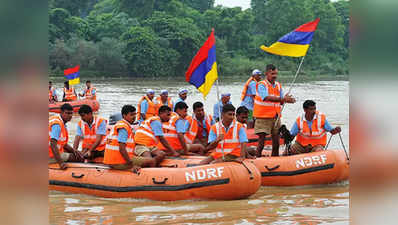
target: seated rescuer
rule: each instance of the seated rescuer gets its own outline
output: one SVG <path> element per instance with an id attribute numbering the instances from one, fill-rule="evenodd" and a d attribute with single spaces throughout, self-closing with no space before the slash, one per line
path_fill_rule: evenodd
<path id="1" fill-rule="evenodd" d="M 192 143 L 197 132 L 197 124 L 191 119 L 193 118 L 187 115 L 187 111 L 188 105 L 184 102 L 178 102 L 175 107 L 176 115 L 173 115 L 168 123 L 163 123 L 162 126 L 165 133 L 165 137 L 168 142 L 172 148 L 176 150 L 180 154 L 187 154 L 190 152 L 204 154 L 205 149 L 203 145 L 199 144 L 190 144 Z M 158 144 L 158 148 L 163 150 L 167 149 L 162 144 Z"/>
<path id="2" fill-rule="evenodd" d="M 241 106 L 237 108 L 236 113 L 236 120 L 241 123 L 244 127 L 245 128 L 245 132 L 247 132 L 247 126 L 249 114 L 249 111 L 245 106 Z M 255 146 L 246 146 L 246 158 L 255 158 L 256 154 L 257 156 L 257 151 Z"/>
<path id="3" fill-rule="evenodd" d="M 51 116 L 49 119 L 49 163 L 58 163 L 61 169 L 67 169 L 65 162 L 83 162 L 84 160 L 81 154 L 73 148 L 68 144 L 68 132 L 66 127 L 66 123 L 72 119 L 73 113 L 73 107 L 69 104 L 66 103 L 61 106 L 61 112 L 59 115 Z"/>
<path id="4" fill-rule="evenodd" d="M 210 131 L 207 149 L 216 148 L 215 152 L 211 153 L 211 155 L 205 159 L 200 162 L 201 165 L 210 163 L 223 162 L 222 157 L 224 153 L 224 161 L 233 161 L 242 162 L 246 157 L 246 144 L 248 141 L 244 126 L 240 123 L 235 120 L 235 107 L 231 104 L 227 104 L 223 106 L 221 121 L 216 123 L 212 126 Z"/>
<path id="5" fill-rule="evenodd" d="M 104 164 L 110 165 L 112 169 L 124 170 L 133 169 L 133 172 L 137 172 L 141 167 L 155 167 L 156 163 L 154 159 L 150 158 L 140 157 L 134 156 L 133 152 L 135 147 L 134 134 L 131 126 L 135 120 L 136 116 L 136 108 L 131 105 L 124 105 L 121 111 L 123 119 L 117 122 L 113 127 L 110 134 L 107 138 L 105 149 L 104 160 Z"/>
<path id="6" fill-rule="evenodd" d="M 87 159 L 91 160 L 98 157 L 104 157 L 104 153 L 106 141 L 107 127 L 107 120 L 98 116 L 93 116 L 92 108 L 87 105 L 82 105 L 78 112 L 81 118 L 77 125 L 77 134 L 76 134 L 73 147 L 77 150 L 79 146 L 81 140 L 83 141 L 82 148 L 82 155 Z"/>
<path id="7" fill-rule="evenodd" d="M 208 137 L 210 130 L 211 126 L 216 123 L 215 122 L 210 114 L 206 114 L 204 111 L 204 106 L 202 102 L 195 102 L 193 105 L 193 114 L 194 112 L 193 119 L 195 120 L 198 125 L 198 130 L 194 143 L 199 143 L 203 145 L 203 146 L 207 146 L 208 142 Z"/>
<path id="8" fill-rule="evenodd" d="M 92 81 L 88 80 L 86 82 L 86 88 L 83 93 L 83 94 L 78 93 L 80 97 L 86 97 L 84 98 L 88 99 L 96 100 L 96 88 L 91 85 L 91 82 Z"/>
<path id="9" fill-rule="evenodd" d="M 62 101 L 64 102 L 69 101 L 73 101 L 77 100 L 77 96 L 74 88 L 72 87 L 74 86 L 70 86 L 68 81 L 66 81 L 64 82 L 63 95 L 63 99 Z"/>
<path id="10" fill-rule="evenodd" d="M 291 155 L 304 153 L 313 152 L 324 150 L 327 142 L 327 136 L 326 131 L 335 134 L 341 132 L 341 128 L 339 126 L 334 128 L 330 125 L 326 118 L 325 114 L 316 111 L 316 103 L 311 100 L 306 100 L 303 104 L 304 111 L 305 113 L 297 118 L 290 132 L 292 136 L 296 136 L 296 141 L 291 147 L 289 152 Z"/>
<path id="11" fill-rule="evenodd" d="M 156 115 L 156 105 L 153 101 L 155 93 L 154 90 L 150 89 L 147 89 L 146 95 L 142 96 L 139 101 L 137 107 L 138 105 L 138 108 L 137 119 L 139 123 L 148 119 L 151 117 Z"/>
<path id="12" fill-rule="evenodd" d="M 164 151 L 160 150 L 157 146 L 160 141 L 165 148 L 168 153 L 173 156 L 179 156 L 179 154 L 173 149 L 165 138 L 162 128 L 162 123 L 166 123 L 170 120 L 171 112 L 171 108 L 167 106 L 161 106 L 158 111 L 159 116 L 154 116 L 144 121 L 137 130 L 135 134 L 136 145 L 134 153 L 138 156 L 142 156 L 155 159 L 157 166 L 163 160 L 166 154 Z"/>

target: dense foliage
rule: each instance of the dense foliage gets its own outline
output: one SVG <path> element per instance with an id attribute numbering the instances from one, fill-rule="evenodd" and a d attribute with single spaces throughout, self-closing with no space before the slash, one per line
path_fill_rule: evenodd
<path id="1" fill-rule="evenodd" d="M 216 36 L 217 60 L 220 75 L 248 74 L 254 68 L 263 69 L 267 63 L 274 63 L 283 71 L 294 71 L 297 67 L 298 59 L 267 54 L 259 48 L 260 44 L 270 45 L 282 36 L 304 23 L 311 21 L 317 17 L 321 18 L 320 22 L 304 64 L 303 73 L 348 74 L 349 22 L 349 1 L 341 0 L 332 2 L 328 0 L 251 0 L 251 8 L 243 10 L 239 7 L 229 8 L 218 6 L 214 7 L 214 0 L 49 0 L 49 61 L 52 74 L 62 74 L 63 69 L 80 63 L 83 73 L 90 75 L 123 76 L 183 76 L 192 58 L 214 27 Z"/>

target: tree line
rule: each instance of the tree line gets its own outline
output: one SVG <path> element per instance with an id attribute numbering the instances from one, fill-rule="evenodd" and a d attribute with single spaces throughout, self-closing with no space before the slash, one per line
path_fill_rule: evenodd
<path id="1" fill-rule="evenodd" d="M 215 28 L 218 71 L 225 76 L 247 74 L 254 68 L 263 69 L 267 63 L 274 63 L 283 71 L 293 71 L 297 69 L 298 59 L 267 54 L 258 47 L 263 44 L 269 46 L 282 36 L 300 25 L 313 20 L 317 17 L 321 19 L 305 61 L 303 71 L 335 75 L 348 74 L 349 20 L 349 1 L 341 0 L 332 2 L 328 0 L 251 0 L 251 8 L 243 10 L 239 7 L 231 8 L 213 5 L 215 0 L 49 0 L 49 54 L 50 74 L 62 75 L 62 70 L 80 64 L 83 72 L 89 75 L 150 77 L 169 76 L 183 76 L 193 57 L 211 32 L 211 28 Z"/>

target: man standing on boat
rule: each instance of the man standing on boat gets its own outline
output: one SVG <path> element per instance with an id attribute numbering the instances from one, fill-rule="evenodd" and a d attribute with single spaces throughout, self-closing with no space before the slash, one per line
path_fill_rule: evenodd
<path id="1" fill-rule="evenodd" d="M 57 102 L 58 101 L 55 88 L 52 86 L 52 82 L 50 80 L 49 82 L 49 103 Z"/>
<path id="2" fill-rule="evenodd" d="M 168 90 L 161 90 L 161 92 L 159 96 L 155 99 L 156 108 L 156 112 L 161 106 L 165 105 L 171 108 L 175 108 L 173 106 L 173 102 L 171 98 L 172 97 L 168 97 Z M 157 112 L 155 113 L 157 114 Z"/>
<path id="3" fill-rule="evenodd" d="M 223 106 L 222 113 L 222 119 L 218 122 L 213 125 L 210 130 L 207 149 L 210 150 L 215 148 L 215 151 L 210 154 L 210 156 L 200 162 L 201 165 L 212 163 L 220 162 L 225 161 L 233 161 L 242 162 L 246 157 L 246 144 L 248 141 L 245 129 L 243 125 L 235 120 L 235 107 L 231 104 L 227 104 Z"/>
<path id="4" fill-rule="evenodd" d="M 123 105 L 121 112 L 123 119 L 117 122 L 113 127 L 110 134 L 107 139 L 105 149 L 104 160 L 104 164 L 110 165 L 112 169 L 124 170 L 133 169 L 133 172 L 137 172 L 141 167 L 155 167 L 156 163 L 154 159 L 147 157 L 138 157 L 134 155 L 134 149 L 136 144 L 134 138 L 134 133 L 132 127 L 136 117 L 136 108 L 131 105 Z"/>
<path id="5" fill-rule="evenodd" d="M 228 104 L 232 104 L 232 101 L 231 103 L 230 98 L 231 94 L 229 93 L 224 93 L 222 94 L 221 95 L 221 100 L 215 104 L 214 103 L 213 112 L 213 116 L 216 122 L 217 120 L 217 123 L 220 119 L 219 116 L 220 118 L 219 112 L 221 112 L 224 105 Z"/>
<path id="6" fill-rule="evenodd" d="M 76 134 L 73 147 L 74 149 L 78 149 L 81 140 L 83 141 L 82 148 L 82 154 L 86 159 L 92 160 L 99 157 L 104 157 L 105 144 L 106 140 L 105 140 L 107 125 L 107 120 L 103 118 L 97 116 L 93 116 L 92 108 L 87 105 L 82 105 L 78 112 L 81 118 L 82 119 L 78 122 L 77 129 L 77 134 Z"/>
<path id="7" fill-rule="evenodd" d="M 261 81 L 261 71 L 257 69 L 256 69 L 252 71 L 252 75 L 247 81 L 244 86 L 241 96 L 241 106 L 245 106 L 249 111 L 248 120 L 248 128 L 253 128 L 254 124 L 253 119 L 253 112 L 254 100 L 256 93 L 256 91 L 257 83 Z"/>
<path id="8" fill-rule="evenodd" d="M 96 100 L 96 88 L 91 86 L 91 82 L 92 81 L 88 80 L 86 82 L 86 88 L 83 93 L 84 94 L 79 94 L 80 97 L 84 97 L 84 95 L 86 99 L 89 99 Z"/>
<path id="9" fill-rule="evenodd" d="M 194 114 L 192 119 L 196 121 L 198 128 L 197 134 L 194 143 L 199 143 L 203 145 L 203 146 L 207 146 L 208 142 L 208 137 L 210 130 L 211 126 L 215 124 L 215 122 L 210 114 L 206 114 L 204 110 L 204 106 L 202 102 L 195 102 L 193 105 L 193 112 Z"/>
<path id="10" fill-rule="evenodd" d="M 153 100 L 155 94 L 154 90 L 150 89 L 148 89 L 146 93 L 146 95 L 142 96 L 138 103 L 138 110 L 137 119 L 140 123 L 147 119 L 148 119 L 156 115 L 156 106 Z"/>
<path id="11" fill-rule="evenodd" d="M 160 142 L 164 146 L 167 151 L 173 156 L 180 156 L 171 146 L 165 138 L 165 135 L 162 128 L 162 123 L 168 124 L 171 114 L 171 109 L 167 106 L 161 106 L 158 111 L 158 116 L 154 116 L 142 122 L 140 126 L 137 130 L 134 137 L 136 141 L 136 146 L 134 152 L 135 155 L 140 156 L 152 158 L 156 159 L 156 166 L 165 158 L 166 153 L 158 148 Z"/>
<path id="12" fill-rule="evenodd" d="M 271 134 L 272 138 L 272 156 L 279 156 L 279 141 L 280 137 L 279 133 L 281 112 L 281 105 L 285 103 L 294 103 L 296 100 L 289 95 L 284 96 L 283 94 L 282 87 L 280 83 L 276 81 L 278 73 L 278 69 L 272 64 L 268 64 L 266 67 L 265 72 L 266 77 L 264 81 L 259 82 L 257 87 L 255 99 L 254 98 L 253 116 L 256 120 L 254 127 L 254 131 L 259 137 L 257 149 L 257 157 L 261 157 L 261 154 L 264 147 L 265 138 L 267 134 Z"/>
<path id="13" fill-rule="evenodd" d="M 175 107 L 175 111 L 176 115 L 173 115 L 170 120 L 168 124 L 163 124 L 163 129 L 166 132 L 165 137 L 170 146 L 174 149 L 180 154 L 186 155 L 190 152 L 204 154 L 205 149 L 203 145 L 199 144 L 194 144 L 193 141 L 196 136 L 197 132 L 197 125 L 196 121 L 193 121 L 192 118 L 187 116 L 187 111 L 188 107 L 186 103 L 182 102 L 178 102 Z M 158 146 L 160 149 L 165 150 L 165 146 L 159 145 Z"/>
<path id="14" fill-rule="evenodd" d="M 64 83 L 63 94 L 63 102 L 69 101 L 73 101 L 77 100 L 77 95 L 74 88 L 72 88 L 74 87 L 69 85 L 69 81 L 65 81 Z"/>
<path id="15" fill-rule="evenodd" d="M 175 102 L 174 105 L 173 111 L 175 111 L 175 107 L 178 102 L 182 102 L 186 103 L 185 101 L 187 97 L 188 90 L 186 89 L 180 89 L 178 93 L 179 97 Z"/>
<path id="16" fill-rule="evenodd" d="M 306 100 L 303 104 L 304 114 L 298 117 L 292 127 L 290 132 L 292 136 L 296 136 L 296 142 L 293 144 L 288 152 L 290 155 L 313 152 L 325 150 L 324 149 L 327 143 L 327 132 L 329 132 L 333 135 L 341 132 L 341 128 L 338 126 L 334 128 L 331 126 L 326 118 L 325 114 L 316 111 L 316 103 L 311 100 Z"/>
<path id="17" fill-rule="evenodd" d="M 83 162 L 84 160 L 81 154 L 75 149 L 71 147 L 68 143 L 68 131 L 66 125 L 72 118 L 73 114 L 73 108 L 70 104 L 66 103 L 61 106 L 61 113 L 58 115 L 49 117 L 49 163 L 58 163 L 61 169 L 67 169 L 65 162 Z"/>

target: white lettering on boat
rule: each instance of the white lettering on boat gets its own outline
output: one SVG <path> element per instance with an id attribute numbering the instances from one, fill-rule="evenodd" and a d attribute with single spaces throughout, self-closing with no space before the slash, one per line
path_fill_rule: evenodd
<path id="1" fill-rule="evenodd" d="M 190 172 L 185 172 L 186 181 L 188 182 L 192 181 L 203 180 L 207 178 L 207 179 L 223 177 L 222 176 L 224 168 L 225 167 L 219 167 L 215 168 L 210 168 L 204 169 L 194 170 Z"/>
<path id="2" fill-rule="evenodd" d="M 325 164 L 325 163 L 327 160 L 327 158 L 325 154 L 320 154 L 322 155 L 317 155 L 310 157 L 304 157 L 298 160 L 296 160 L 296 168 L 305 167 L 310 167 L 314 165 L 315 166 Z"/>

